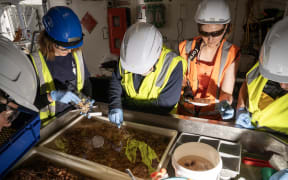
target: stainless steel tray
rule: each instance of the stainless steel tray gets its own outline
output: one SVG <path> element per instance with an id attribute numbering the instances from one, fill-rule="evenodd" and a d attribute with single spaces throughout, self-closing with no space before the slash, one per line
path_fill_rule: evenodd
<path id="1" fill-rule="evenodd" d="M 220 154 L 223 164 L 223 165 L 222 169 L 220 173 L 221 179 L 228 179 L 236 177 L 240 172 L 241 158 L 241 154 L 242 148 L 241 144 L 214 138 L 199 135 L 187 133 L 181 133 L 180 135 L 173 146 L 169 152 L 169 156 L 172 156 L 173 153 L 176 148 L 180 145 L 184 143 L 191 142 L 201 142 L 210 145 L 216 149 Z"/>
<path id="2" fill-rule="evenodd" d="M 65 127 L 52 136 L 47 139 L 40 144 L 37 149 L 40 153 L 46 156 L 52 156 L 50 155 L 62 157 L 62 160 L 66 159 L 70 161 L 71 165 L 76 166 L 87 174 L 100 179 L 112 179 L 110 178 L 117 179 L 129 180 L 131 179 L 128 174 L 112 168 L 105 166 L 101 164 L 84 159 L 71 155 L 49 148 L 44 146 L 51 142 L 60 135 L 67 130 L 83 119 L 81 115 L 80 117 L 76 119 Z M 161 158 L 157 167 L 157 171 L 161 169 L 165 165 L 165 161 L 169 151 L 173 144 L 177 136 L 177 131 L 163 128 L 156 127 L 140 124 L 129 122 L 124 122 L 123 125 L 124 126 L 130 127 L 144 131 L 169 137 L 170 139 L 169 143 L 164 152 Z M 109 123 L 108 117 L 100 116 L 96 118 L 95 116 L 96 120 L 101 120 L 105 122 Z M 142 179 L 137 177 L 136 177 L 138 179 Z"/>
<path id="3" fill-rule="evenodd" d="M 33 158 L 36 156 L 38 156 L 52 163 L 53 165 L 68 169 L 84 177 L 85 176 L 95 179 L 97 178 L 98 179 L 94 174 L 84 168 L 78 168 L 81 167 L 81 164 L 75 163 L 75 162 L 71 160 L 58 155 L 53 153 L 51 154 L 42 152 L 41 149 L 39 152 L 38 148 L 33 148 L 20 159 L 13 167 L 10 171 L 9 173 L 13 172 L 15 170 L 20 166 L 24 164 L 32 158 Z"/>

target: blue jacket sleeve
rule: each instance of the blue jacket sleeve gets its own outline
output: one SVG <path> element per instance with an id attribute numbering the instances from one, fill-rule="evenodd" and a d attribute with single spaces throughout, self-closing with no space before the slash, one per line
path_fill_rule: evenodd
<path id="1" fill-rule="evenodd" d="M 109 110 L 116 108 L 122 108 L 121 98 L 122 94 L 122 92 L 121 77 L 120 75 L 118 63 L 117 65 L 113 73 L 112 72 L 112 77 L 110 81 L 108 93 L 108 96 Z"/>

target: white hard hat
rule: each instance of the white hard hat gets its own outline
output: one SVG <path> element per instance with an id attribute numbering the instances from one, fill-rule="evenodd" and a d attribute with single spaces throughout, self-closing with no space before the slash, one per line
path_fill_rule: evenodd
<path id="1" fill-rule="evenodd" d="M 34 69 L 32 64 L 26 55 L 15 46 L 11 41 L 4 37 L 0 35 L 0 89 L 10 96 L 9 97 L 19 104 L 25 107 L 34 111 L 39 111 L 34 105 L 34 101 L 36 96 L 37 90 L 37 77 Z"/>
<path id="2" fill-rule="evenodd" d="M 137 74 L 143 74 L 148 72 L 154 65 L 157 61 L 160 56 L 161 51 L 163 42 L 161 33 L 152 25 L 147 23 L 140 22 L 133 25 L 127 30 L 124 36 L 121 46 L 120 57 L 120 61 L 123 68 L 128 71 Z"/>
<path id="3" fill-rule="evenodd" d="M 260 73 L 267 79 L 281 83 L 288 83 L 288 17 L 286 17 L 274 25 L 267 34 L 264 41 L 261 49 L 260 58 Z"/>
<path id="4" fill-rule="evenodd" d="M 228 24 L 231 20 L 231 18 L 229 6 L 225 0 L 203 0 L 198 6 L 195 16 L 195 21 L 200 24 Z"/>

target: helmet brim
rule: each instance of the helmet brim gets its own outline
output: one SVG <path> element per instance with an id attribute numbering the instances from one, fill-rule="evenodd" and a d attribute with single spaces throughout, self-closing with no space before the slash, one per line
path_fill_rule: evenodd
<path id="1" fill-rule="evenodd" d="M 73 46 L 67 46 L 69 47 L 63 46 L 63 47 L 67 49 L 72 49 L 81 47 L 83 44 L 83 40 L 81 41 L 77 44 Z"/>
<path id="2" fill-rule="evenodd" d="M 264 68 L 262 64 L 260 62 L 259 69 L 261 74 L 264 78 L 280 83 L 288 83 L 288 77 L 286 76 L 280 76 L 270 72 Z"/>

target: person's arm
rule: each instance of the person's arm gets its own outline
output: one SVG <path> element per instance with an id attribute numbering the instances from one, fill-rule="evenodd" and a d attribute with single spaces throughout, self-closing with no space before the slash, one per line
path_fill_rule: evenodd
<path id="1" fill-rule="evenodd" d="M 227 100 L 230 105 L 232 104 L 233 98 L 232 93 L 233 95 L 234 84 L 235 84 L 237 69 L 238 71 L 239 59 L 240 58 L 238 55 L 234 61 L 228 68 L 225 74 L 223 82 L 221 88 L 220 97 L 220 101 L 225 100 Z"/>
<path id="2" fill-rule="evenodd" d="M 237 109 L 241 108 L 245 108 L 247 103 L 248 95 L 247 83 L 248 82 L 244 81 L 240 89 L 238 99 L 237 105 Z"/>
<path id="3" fill-rule="evenodd" d="M 129 109 L 137 110 L 141 110 L 141 112 L 147 112 L 161 114 L 167 114 L 172 110 L 179 100 L 181 92 L 182 83 L 183 75 L 182 62 L 179 62 L 171 74 L 169 79 L 166 85 L 162 91 L 161 92 L 158 98 L 153 100 L 135 100 L 128 102 L 129 103 L 124 105 L 127 105 Z"/>
<path id="4" fill-rule="evenodd" d="M 112 77 L 109 84 L 108 96 L 109 110 L 118 108 L 122 109 L 122 105 L 121 101 L 122 91 L 121 78 L 119 70 L 119 64 L 117 64 L 117 65 L 113 73 L 112 72 Z"/>
<path id="5" fill-rule="evenodd" d="M 251 114 L 248 110 L 246 106 L 246 105 L 248 98 L 248 94 L 247 83 L 245 80 L 242 85 L 239 92 L 237 107 L 236 115 L 235 120 L 236 118 L 235 125 L 237 127 L 242 128 L 255 129 L 254 125 L 251 122 Z"/>

